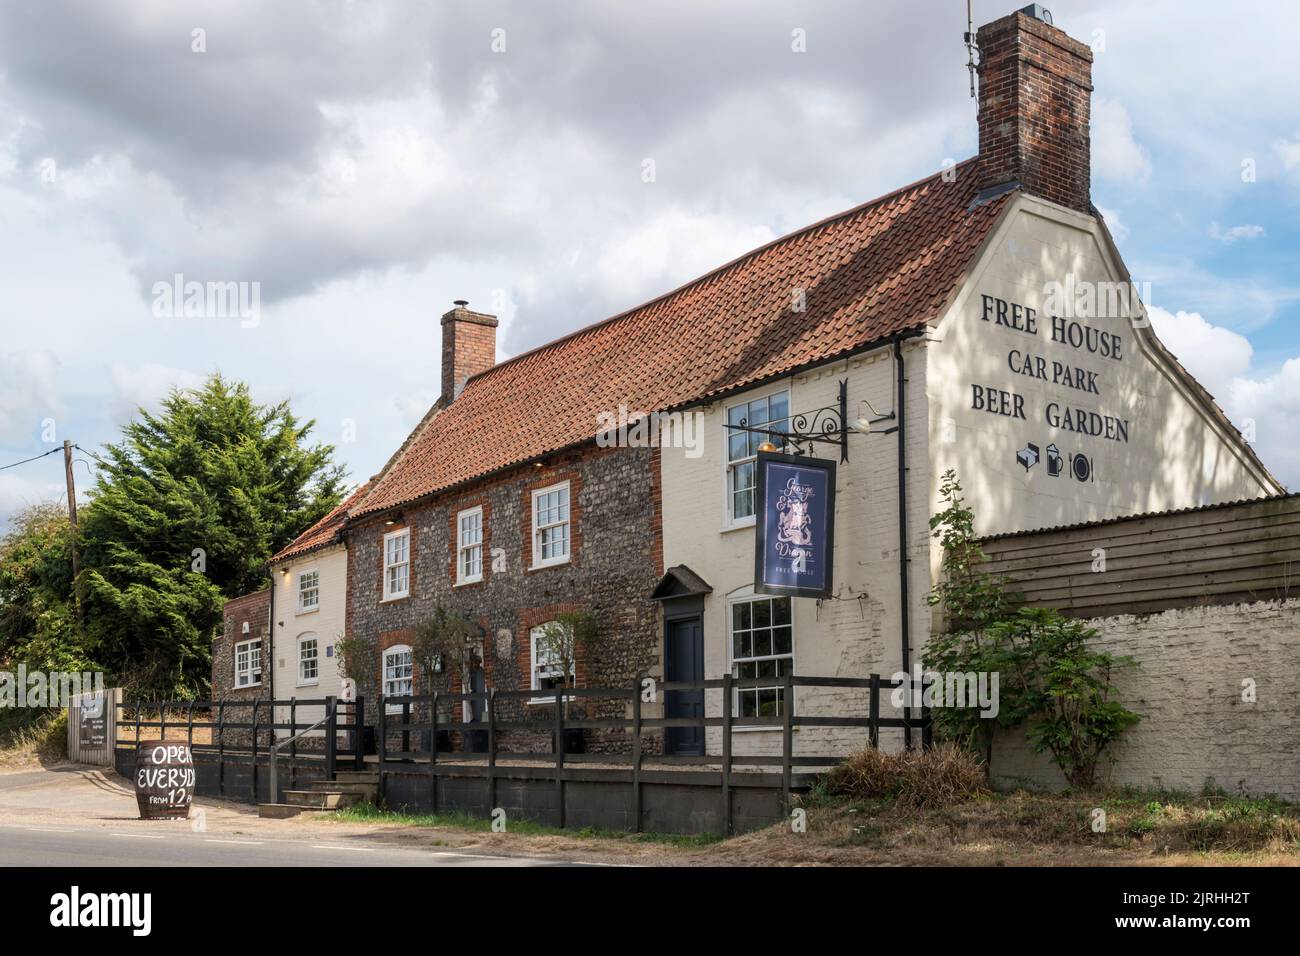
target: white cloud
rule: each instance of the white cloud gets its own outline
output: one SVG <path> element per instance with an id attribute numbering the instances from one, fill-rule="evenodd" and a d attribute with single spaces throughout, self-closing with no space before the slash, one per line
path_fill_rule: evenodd
<path id="1" fill-rule="evenodd" d="M 1127 227 L 1122 221 L 1118 210 L 1098 205 L 1096 208 L 1101 215 L 1116 242 L 1120 242 L 1127 238 L 1129 231 Z"/>
<path id="2" fill-rule="evenodd" d="M 133 417 L 139 407 L 153 412 L 174 387 L 191 388 L 200 384 L 204 377 L 191 371 L 150 363 L 138 366 L 115 363 L 109 369 L 110 382 L 113 394 L 112 411 L 116 422 L 122 423 Z"/>
<path id="3" fill-rule="evenodd" d="M 6 520 L 15 513 L 32 505 L 50 502 L 66 502 L 66 485 L 61 481 L 40 481 L 12 474 L 0 473 L 0 516 Z M 61 456 L 51 456 L 49 460 L 57 462 L 57 468 L 61 473 L 63 465 Z M 5 529 L 0 524 L 0 533 Z M 82 497 L 79 492 L 78 499 Z"/>
<path id="4" fill-rule="evenodd" d="M 1151 307 L 1148 311 L 1157 335 L 1188 370 L 1213 395 L 1235 425 L 1253 440 L 1255 449 L 1265 464 L 1289 488 L 1300 486 L 1300 445 L 1294 441 L 1296 408 L 1300 408 L 1300 357 L 1288 359 L 1276 373 L 1266 374 L 1252 369 L 1253 349 L 1245 338 L 1234 331 L 1212 324 L 1199 314 L 1183 312 L 1171 313 L 1159 307 Z"/>
<path id="5" fill-rule="evenodd" d="M 1093 170 L 1099 177 L 1138 183 L 1147 182 L 1151 172 L 1151 161 L 1148 151 L 1134 140 L 1132 121 L 1127 109 L 1117 101 L 1094 95 L 1092 106 L 1091 141 Z"/>
<path id="6" fill-rule="evenodd" d="M 1148 312 L 1157 335 L 1164 344 L 1225 408 L 1231 395 L 1234 381 L 1249 371 L 1254 349 L 1245 337 L 1228 329 L 1213 325 L 1196 312 L 1171 312 L 1159 307 L 1149 307 Z"/>
<path id="7" fill-rule="evenodd" d="M 601 283 L 616 297 L 632 305 L 707 272 L 775 238 L 769 227 L 736 221 L 726 216 L 692 214 L 683 210 L 672 210 L 658 216 L 615 240 L 599 257 L 596 264 Z"/>
<path id="8" fill-rule="evenodd" d="M 405 393 L 394 397 L 393 404 L 408 428 L 412 428 L 419 423 L 428 412 L 439 396 L 439 391 L 428 389 Z"/>
<path id="9" fill-rule="evenodd" d="M 1275 143 L 1275 150 L 1287 171 L 1300 168 L 1300 133 L 1295 141 L 1280 140 Z"/>
<path id="10" fill-rule="evenodd" d="M 1213 222 L 1209 231 L 1211 237 L 1226 244 L 1231 244 L 1241 239 L 1249 240 L 1262 237 L 1267 234 L 1263 225 L 1249 224 L 1244 224 L 1231 227 L 1224 231 L 1217 222 Z"/>
<path id="11" fill-rule="evenodd" d="M 58 384 L 58 363 L 53 353 L 47 350 L 0 354 L 0 440 L 22 444 L 40 435 L 45 419 L 55 419 L 56 428 L 63 410 Z"/>

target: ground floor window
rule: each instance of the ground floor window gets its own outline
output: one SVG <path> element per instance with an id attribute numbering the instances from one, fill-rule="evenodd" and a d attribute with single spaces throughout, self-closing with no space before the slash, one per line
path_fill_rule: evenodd
<path id="1" fill-rule="evenodd" d="M 318 641 L 315 634 L 308 634 L 300 637 L 298 641 L 299 659 L 298 684 L 314 684 L 318 682 L 318 658 L 319 654 Z"/>
<path id="2" fill-rule="evenodd" d="M 793 674 L 793 640 L 790 597 L 756 597 L 734 601 L 731 605 L 731 647 L 733 674 L 737 679 L 771 679 L 772 685 L 737 689 L 736 714 L 740 717 L 783 717 L 786 704 L 781 680 L 787 674 Z"/>
<path id="3" fill-rule="evenodd" d="M 409 696 L 413 694 L 413 661 L 411 648 L 406 645 L 396 645 L 383 652 L 383 695 L 388 696 Z"/>
<path id="4" fill-rule="evenodd" d="M 546 639 L 546 624 L 530 629 L 531 653 L 531 689 L 537 691 L 552 691 L 567 685 L 563 662 L 553 643 Z"/>
<path id="5" fill-rule="evenodd" d="M 261 655 L 262 641 L 258 639 L 246 641 L 236 644 L 234 653 L 235 663 L 235 687 L 240 688 L 261 685 Z"/>

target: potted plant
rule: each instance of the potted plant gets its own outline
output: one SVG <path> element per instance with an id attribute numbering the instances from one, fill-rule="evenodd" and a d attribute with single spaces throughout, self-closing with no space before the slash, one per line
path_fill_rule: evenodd
<path id="1" fill-rule="evenodd" d="M 460 679 L 462 688 L 466 687 L 465 679 L 472 671 L 478 654 L 473 642 L 481 637 L 481 629 L 469 619 L 438 606 L 429 618 L 417 625 L 412 643 L 412 656 L 426 677 L 427 693 L 433 693 L 435 689 L 435 674 L 442 673 L 453 674 Z M 467 750 L 486 751 L 486 731 L 468 731 L 466 735 Z M 436 743 L 439 752 L 448 752 L 452 749 L 450 731 L 438 731 Z M 423 736 L 423 746 L 427 751 L 434 742 L 429 740 L 427 732 Z"/>
<path id="2" fill-rule="evenodd" d="M 579 648 L 589 654 L 597 649 L 602 639 L 599 618 L 593 611 L 584 609 L 559 614 L 551 621 L 542 626 L 538 639 L 538 652 L 558 666 L 560 674 L 560 686 L 566 688 L 576 687 L 576 665 Z M 566 753 L 585 753 L 585 728 L 564 728 L 564 747 Z M 572 715 L 580 719 L 586 717 L 586 707 L 574 707 L 572 696 L 565 695 L 562 700 L 563 713 L 566 720 Z"/>

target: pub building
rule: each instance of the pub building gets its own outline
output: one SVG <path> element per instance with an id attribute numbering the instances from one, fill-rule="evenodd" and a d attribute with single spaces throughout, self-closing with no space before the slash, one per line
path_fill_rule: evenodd
<path id="1" fill-rule="evenodd" d="M 1089 135 L 1092 51 L 1050 24 L 1033 5 L 979 29 L 979 156 L 758 250 L 700 282 L 728 286 L 731 307 L 715 320 L 738 323 L 739 353 L 704 366 L 745 373 L 690 405 L 705 415 L 705 454 L 695 459 L 667 447 L 661 454 L 665 565 L 688 570 L 696 593 L 665 601 L 667 672 L 773 678 L 771 688 L 740 695 L 739 714 L 779 714 L 786 705 L 779 675 L 917 674 L 921 647 L 939 621 L 926 599 L 940 568 L 941 552 L 928 527 L 945 470 L 955 469 L 982 534 L 1005 533 L 1276 494 L 1284 491 L 1210 396 L 1157 340 L 1107 225 L 1090 201 Z M 727 427 L 775 422 L 774 432 L 809 431 L 792 416 L 835 405 L 840 382 L 847 382 L 845 461 L 835 445 L 809 443 L 802 450 L 837 460 L 833 524 L 833 578 L 825 598 L 756 592 L 755 517 L 773 502 L 758 499 L 755 474 L 761 434 Z M 862 694 L 800 687 L 795 714 L 861 714 Z M 781 729 L 749 730 L 743 747 L 759 753 L 780 752 Z M 815 752 L 835 731 L 800 727 L 799 752 Z M 780 310 L 796 286 L 806 295 L 806 312 Z M 746 312 L 766 283 L 770 314 Z M 673 659 L 693 652 L 699 660 L 685 667 Z M 843 741 L 828 741 L 828 752 L 844 753 Z M 719 753 L 714 730 L 708 752 Z"/>
<path id="2" fill-rule="evenodd" d="M 853 688 L 800 687 L 787 699 L 783 675 L 854 678 L 914 671 L 936 618 L 927 600 L 942 557 L 928 527 L 944 472 L 954 468 L 985 535 L 1280 494 L 1283 490 L 1210 396 L 1157 340 L 1107 226 L 1090 201 L 1089 119 L 1092 51 L 1046 21 L 1036 4 L 979 28 L 978 156 L 779 239 L 645 304 L 500 363 L 495 362 L 495 319 L 460 302 L 442 318 L 442 395 L 413 433 L 346 508 L 285 551 L 304 566 L 288 578 L 322 604 L 339 601 L 344 576 L 313 575 L 314 548 L 342 546 L 346 562 L 345 631 L 374 648 L 374 664 L 355 689 L 367 699 L 440 690 L 535 691 L 514 712 L 543 715 L 559 683 L 626 688 L 643 675 L 674 682 L 733 677 L 772 682 L 735 691 L 735 717 L 864 716 L 867 695 Z M 480 636 L 463 661 L 427 676 L 412 651 L 416 629 L 440 608 L 473 620 Z M 569 676 L 539 640 L 548 622 L 580 610 L 596 612 L 609 638 L 596 650 L 579 652 Z M 332 661 L 330 650 L 298 632 L 320 633 L 289 594 L 276 601 L 273 662 Z M 721 694 L 653 696 L 642 716 L 719 716 Z M 646 741 L 649 750 L 719 754 L 720 730 L 680 728 Z M 866 731 L 798 727 L 800 753 L 845 753 Z M 734 732 L 734 753 L 779 751 L 783 729 L 764 725 Z M 596 710 L 622 719 L 632 705 L 616 700 Z M 656 431 L 627 426 L 629 411 L 661 425 Z M 898 729 L 881 734 L 882 747 L 905 742 Z M 481 720 L 481 708 L 465 704 L 464 720 Z"/>

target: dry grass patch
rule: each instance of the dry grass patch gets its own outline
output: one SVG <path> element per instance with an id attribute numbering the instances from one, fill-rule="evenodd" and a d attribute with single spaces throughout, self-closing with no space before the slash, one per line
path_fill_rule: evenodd
<path id="1" fill-rule="evenodd" d="M 922 809 L 943 806 L 971 799 L 986 791 L 983 765 L 976 757 L 954 747 L 945 745 L 928 750 L 905 750 L 890 753 L 868 747 L 855 753 L 846 761 L 824 774 L 819 783 L 819 790 L 827 795 L 855 800 L 888 799 L 901 809 Z"/>

